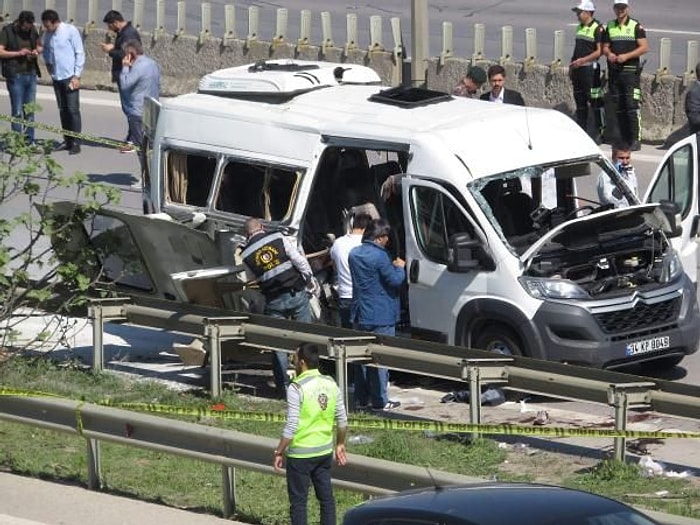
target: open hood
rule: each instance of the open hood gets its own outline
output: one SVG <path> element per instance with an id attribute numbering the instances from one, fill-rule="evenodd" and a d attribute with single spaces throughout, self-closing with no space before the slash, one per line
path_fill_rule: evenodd
<path id="1" fill-rule="evenodd" d="M 645 204 L 622 208 L 618 208 L 591 214 L 568 221 L 554 228 L 538 240 L 519 257 L 524 266 L 529 266 L 533 258 L 543 252 L 564 249 L 572 250 L 593 242 L 608 242 L 617 236 L 621 237 L 650 228 L 655 230 L 670 231 L 670 224 L 659 208 L 658 204 Z"/>

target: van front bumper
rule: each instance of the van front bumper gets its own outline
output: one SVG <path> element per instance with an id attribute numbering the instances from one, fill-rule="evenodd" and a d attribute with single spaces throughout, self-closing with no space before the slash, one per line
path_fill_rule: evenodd
<path id="1" fill-rule="evenodd" d="M 544 359 L 609 369 L 666 357 L 689 355 L 696 351 L 700 337 L 700 316 L 695 289 L 689 279 L 685 275 L 676 287 L 682 289 L 681 293 L 676 292 L 674 302 L 660 302 L 650 306 L 642 305 L 619 310 L 609 309 L 604 313 L 595 312 L 585 307 L 573 304 L 550 301 L 543 302 L 533 319 L 535 329 L 539 334 L 543 343 Z"/>

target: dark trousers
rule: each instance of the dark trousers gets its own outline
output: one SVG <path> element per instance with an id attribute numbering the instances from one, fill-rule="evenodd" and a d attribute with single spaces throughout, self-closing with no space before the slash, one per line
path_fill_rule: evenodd
<path id="1" fill-rule="evenodd" d="M 287 486 L 290 508 L 291 525 L 307 525 L 307 506 L 309 486 L 312 482 L 320 507 L 320 525 L 336 525 L 336 510 L 331 481 L 331 468 L 333 455 L 329 454 L 321 457 L 305 458 L 287 458 L 286 471 Z"/>
<path id="2" fill-rule="evenodd" d="M 602 135 L 604 131 L 604 105 L 602 95 L 600 72 L 600 67 L 596 64 L 571 69 L 570 73 L 573 89 L 573 93 L 576 109 L 576 122 L 588 133 L 589 107 L 593 113 L 595 129 L 595 135 Z"/>
<path id="3" fill-rule="evenodd" d="M 60 115 L 61 126 L 65 130 L 80 133 L 82 129 L 82 125 L 80 109 L 80 90 L 72 90 L 69 88 L 70 78 L 61 81 L 53 80 L 53 86 Z M 76 138 L 68 136 L 64 136 L 66 144 L 70 147 L 75 144 L 79 144 L 80 140 Z"/>
<path id="4" fill-rule="evenodd" d="M 134 145 L 139 147 L 142 145 L 143 137 L 143 126 L 142 117 L 137 115 L 127 115 L 128 126 L 128 130 L 127 141 Z"/>
<path id="5" fill-rule="evenodd" d="M 365 406 L 369 400 L 373 409 L 383 409 L 389 400 L 388 396 L 389 370 L 382 367 L 376 367 L 354 364 L 354 391 L 355 401 L 358 406 Z M 378 334 L 395 336 L 395 325 L 365 325 L 359 324 L 358 329 Z"/>
<path id="6" fill-rule="evenodd" d="M 618 124 L 620 138 L 624 141 L 630 144 L 641 139 L 641 120 L 640 111 L 641 91 L 640 84 L 641 76 L 639 72 L 635 71 L 627 71 L 623 69 L 620 71 L 610 70 L 608 89 L 609 94 L 615 106 Z"/>

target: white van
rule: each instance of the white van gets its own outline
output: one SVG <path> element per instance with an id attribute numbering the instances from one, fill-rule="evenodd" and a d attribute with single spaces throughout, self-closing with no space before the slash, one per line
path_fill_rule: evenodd
<path id="1" fill-rule="evenodd" d="M 489 103 L 416 88 L 385 88 L 371 69 L 359 65 L 293 61 L 270 61 L 218 71 L 203 78 L 198 92 L 148 104 L 145 123 L 148 160 L 144 194 L 147 214 L 167 214 L 171 222 L 114 213 L 110 220 L 128 226 L 142 258 L 142 273 L 113 270 L 113 278 L 122 284 L 168 299 L 232 306 L 224 297 L 236 247 L 243 242 L 242 225 L 249 216 L 262 217 L 269 227 L 296 235 L 322 282 L 333 282 L 327 251 L 333 238 L 345 234 L 348 213 L 354 206 L 370 204 L 393 225 L 394 236 L 388 249 L 406 260 L 407 284 L 402 304 L 400 334 L 511 354 L 612 369 L 637 362 L 657 367 L 672 367 L 697 349 L 700 322 L 694 282 L 687 276 L 668 238 L 689 236 L 689 228 L 677 226 L 674 202 L 640 204 L 593 141 L 571 119 L 557 111 Z M 632 205 L 617 209 L 598 201 L 596 185 L 601 172 Z M 651 199 L 686 203 L 674 194 L 678 187 L 672 172 L 651 183 Z M 696 149 L 687 163 L 697 162 Z"/>

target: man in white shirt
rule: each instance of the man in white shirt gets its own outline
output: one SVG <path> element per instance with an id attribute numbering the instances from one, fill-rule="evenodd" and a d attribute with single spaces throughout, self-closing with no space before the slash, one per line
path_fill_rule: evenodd
<path id="1" fill-rule="evenodd" d="M 638 183 L 634 168 L 631 163 L 631 147 L 629 144 L 620 142 L 615 144 L 612 149 L 612 160 L 618 172 L 636 197 L 638 190 Z M 626 207 L 632 204 L 611 179 L 609 175 L 604 171 L 599 174 L 597 186 L 598 197 L 601 204 L 612 204 L 616 208 L 621 208 Z"/>
<path id="2" fill-rule="evenodd" d="M 334 263 L 336 275 L 336 284 L 335 286 L 338 298 L 338 307 L 341 325 L 346 328 L 352 328 L 352 324 L 350 321 L 350 311 L 352 300 L 352 283 L 350 271 L 348 263 L 348 257 L 351 250 L 362 243 L 362 238 L 364 231 L 371 221 L 371 216 L 365 213 L 358 213 L 352 216 L 352 227 L 351 231 L 343 236 L 336 239 L 331 248 L 330 255 Z"/>

